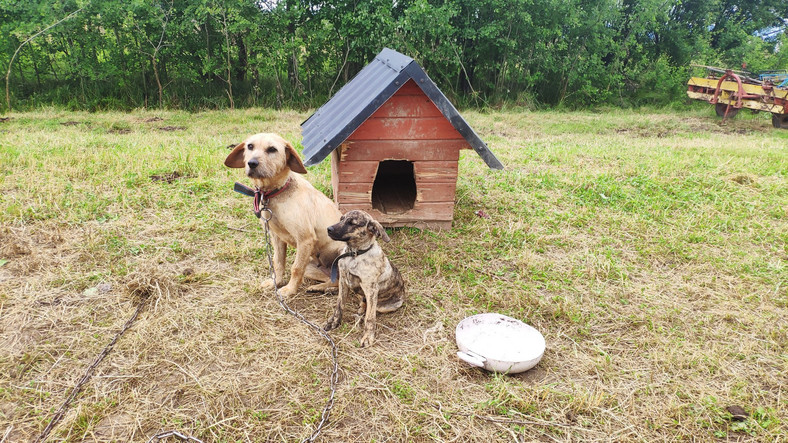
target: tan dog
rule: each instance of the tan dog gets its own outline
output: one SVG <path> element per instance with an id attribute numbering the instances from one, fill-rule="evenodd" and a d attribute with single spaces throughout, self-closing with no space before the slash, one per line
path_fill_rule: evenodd
<path id="1" fill-rule="evenodd" d="M 337 259 L 339 290 L 336 309 L 324 329 L 329 331 L 341 325 L 343 313 L 343 305 L 350 292 L 354 292 L 360 300 L 359 315 L 364 314 L 364 333 L 361 340 L 361 347 L 373 345 L 375 338 L 376 312 L 390 313 L 402 306 L 406 295 L 405 283 L 398 270 L 384 254 L 376 239 L 381 238 L 388 243 L 390 240 L 383 227 L 368 214 L 359 210 L 352 210 L 342 216 L 339 222 L 327 228 L 328 234 L 332 239 L 345 242 L 346 246 L 344 252 Z M 332 277 L 336 273 L 332 268 Z"/>
<path id="2" fill-rule="evenodd" d="M 235 147 L 225 160 L 225 165 L 232 168 L 245 168 L 246 174 L 263 194 L 262 204 L 271 211 L 272 216 L 269 223 L 273 244 L 273 260 L 277 286 L 284 284 L 287 245 L 296 248 L 296 255 L 291 270 L 289 283 L 279 291 L 284 297 L 297 293 L 304 277 L 325 283 L 308 287 L 309 291 L 322 291 L 333 285 L 329 282 L 328 270 L 334 260 L 341 252 L 344 245 L 329 238 L 326 228 L 340 219 L 341 214 L 332 201 L 299 175 L 307 172 L 293 146 L 279 135 L 268 133 L 259 133 L 251 136 Z M 271 288 L 274 284 L 269 280 L 264 283 L 264 288 Z"/>

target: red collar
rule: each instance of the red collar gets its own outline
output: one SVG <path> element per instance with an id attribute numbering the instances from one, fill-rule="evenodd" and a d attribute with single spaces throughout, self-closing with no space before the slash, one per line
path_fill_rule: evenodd
<path id="1" fill-rule="evenodd" d="M 270 200 L 271 199 L 282 192 L 288 188 L 291 182 L 289 177 L 285 184 L 280 188 L 270 191 L 262 191 L 256 187 L 254 193 L 254 213 L 260 219 L 262 210 L 260 208 L 261 201 L 263 205 L 263 209 L 266 209 Z"/>

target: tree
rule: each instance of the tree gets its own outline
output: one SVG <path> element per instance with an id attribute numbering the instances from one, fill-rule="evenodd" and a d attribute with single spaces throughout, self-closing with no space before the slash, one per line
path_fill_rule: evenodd
<path id="1" fill-rule="evenodd" d="M 136 8 L 134 25 L 150 47 L 147 51 L 140 46 L 139 51 L 148 56 L 151 62 L 158 91 L 158 97 L 159 107 L 163 108 L 163 91 L 165 86 L 162 81 L 159 64 L 160 53 L 162 49 L 170 45 L 167 39 L 167 30 L 173 11 L 173 0 L 167 2 L 155 3 L 153 9 L 138 7 Z M 143 18 L 142 25 L 137 17 Z"/>
<path id="2" fill-rule="evenodd" d="M 83 8 L 79 8 L 39 31 L 35 33 L 19 44 L 8 62 L 8 69 L 5 77 L 6 91 L 6 107 L 9 111 L 11 110 L 10 91 L 10 77 L 13 63 L 22 48 L 33 40 L 56 26 L 73 17 L 83 10 Z"/>

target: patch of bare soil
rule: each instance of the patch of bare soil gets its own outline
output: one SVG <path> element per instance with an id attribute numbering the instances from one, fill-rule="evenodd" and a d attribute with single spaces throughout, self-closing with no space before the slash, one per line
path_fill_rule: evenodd
<path id="1" fill-rule="evenodd" d="M 162 127 L 156 128 L 162 131 L 170 132 L 182 130 L 185 130 L 186 128 L 182 126 L 164 126 Z"/>
<path id="2" fill-rule="evenodd" d="M 152 181 L 164 181 L 168 183 L 171 183 L 176 180 L 184 178 L 190 178 L 191 176 L 187 174 L 182 174 L 177 171 L 173 171 L 172 173 L 151 175 L 150 177 Z"/>
<path id="3" fill-rule="evenodd" d="M 142 121 L 146 123 L 151 123 L 156 122 L 163 121 L 163 118 L 157 117 L 153 117 L 151 118 L 143 119 Z"/>
<path id="4" fill-rule="evenodd" d="M 773 128 L 765 122 L 757 120 L 748 120 L 744 121 L 730 120 L 724 122 L 721 120 L 694 118 L 687 121 L 689 132 L 709 132 L 725 134 L 729 134 L 746 135 L 758 132 L 770 132 Z"/>
<path id="5" fill-rule="evenodd" d="M 128 134 L 132 132 L 132 130 L 131 129 L 121 128 L 112 128 L 108 130 L 108 133 L 113 134 Z"/>
<path id="6" fill-rule="evenodd" d="M 619 128 L 615 130 L 616 133 L 628 135 L 633 135 L 640 138 L 663 138 L 669 136 L 674 135 L 678 132 L 674 129 L 656 128 Z"/>
<path id="7" fill-rule="evenodd" d="M 748 175 L 742 174 L 738 174 L 732 177 L 731 176 L 731 180 L 741 185 L 751 185 L 755 183 L 754 179 Z"/>
<path id="8" fill-rule="evenodd" d="M 17 228 L 6 227 L 0 229 L 0 258 L 8 261 L 3 267 L 4 273 L 19 276 L 37 272 L 52 263 L 46 259 L 52 250 L 56 250 L 64 241 L 58 229 L 31 234 L 30 230 Z M 0 281 L 5 279 L 0 275 Z"/>
<path id="9" fill-rule="evenodd" d="M 25 255 L 29 255 L 32 251 L 29 242 L 29 240 L 13 232 L 8 228 L 4 228 L 0 233 L 0 255 L 4 257 L 9 258 Z"/>
<path id="10" fill-rule="evenodd" d="M 8 121 L 12 118 L 10 117 L 0 117 L 0 123 L 3 123 Z"/>

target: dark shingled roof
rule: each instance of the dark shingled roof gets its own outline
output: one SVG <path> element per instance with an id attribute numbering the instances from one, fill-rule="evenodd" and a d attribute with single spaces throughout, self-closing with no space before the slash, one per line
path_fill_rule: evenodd
<path id="1" fill-rule="evenodd" d="M 419 65 L 411 58 L 391 49 L 385 48 L 365 67 L 330 99 L 302 124 L 304 165 L 309 166 L 318 164 L 343 142 L 402 86 L 411 78 L 432 101 L 444 116 L 482 158 L 490 168 L 503 169 L 503 165 L 499 161 Z"/>

